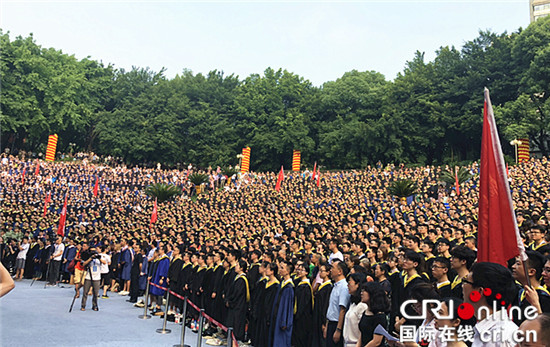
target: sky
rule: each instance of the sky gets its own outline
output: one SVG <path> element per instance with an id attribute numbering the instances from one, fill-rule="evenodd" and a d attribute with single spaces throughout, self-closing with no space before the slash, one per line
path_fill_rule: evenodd
<path id="1" fill-rule="evenodd" d="M 88 57 L 127 70 L 135 66 L 159 71 L 162 67 L 166 69 L 165 76 L 171 78 L 185 69 L 204 74 L 216 69 L 227 75 L 234 74 L 243 79 L 253 73 L 262 74 L 267 67 L 282 68 L 301 76 L 318 86 L 341 77 L 345 72 L 353 70 L 381 72 L 389 80 L 393 80 L 417 50 L 423 52 L 427 61 L 433 60 L 438 49 L 443 46 L 461 47 L 466 42 L 476 38 L 480 30 L 490 30 L 497 33 L 513 32 L 529 24 L 529 0 L 500 1 L 271 1 L 92 1 L 0 0 L 0 28 L 13 39 L 18 36 L 26 37 L 32 32 L 36 43 L 46 48 L 53 47 L 81 59 Z"/>

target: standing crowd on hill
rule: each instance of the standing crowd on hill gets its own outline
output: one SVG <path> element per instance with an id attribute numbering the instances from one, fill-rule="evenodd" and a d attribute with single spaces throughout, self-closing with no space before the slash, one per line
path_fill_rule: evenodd
<path id="1" fill-rule="evenodd" d="M 391 165 L 355 170 L 317 173 L 320 182 L 308 171 L 287 174 L 279 192 L 274 189 L 277 176 L 273 173 L 248 173 L 238 177 L 223 177 L 219 170 L 208 169 L 210 191 L 191 199 L 192 186 L 187 180 L 191 166 L 185 170 L 97 165 L 90 163 L 38 163 L 4 155 L 0 165 L 0 260 L 16 279 L 31 278 L 46 280 L 53 286 L 59 282 L 75 283 L 76 295 L 81 297 L 81 309 L 86 310 L 88 293 L 92 292 L 92 309 L 99 310 L 98 296 L 106 300 L 115 293 L 129 296 L 128 301 L 137 306 L 149 305 L 155 314 L 177 319 L 184 303 L 174 295 L 166 302 L 166 291 L 151 285 L 149 301 L 141 300 L 148 281 L 187 297 L 216 321 L 233 328 L 237 340 L 257 346 L 382 346 L 388 344 L 414 346 L 490 346 L 483 338 L 503 327 L 495 345 L 516 346 L 513 335 L 528 328 L 537 331 L 538 343 L 550 345 L 550 292 L 550 251 L 548 227 L 550 220 L 550 163 L 545 157 L 510 167 L 510 184 L 521 234 L 529 251 L 526 269 L 512 258 L 508 268 L 497 264 L 476 262 L 478 166 L 474 163 L 467 167 L 473 177 L 460 185 L 460 193 L 437 182 L 444 168 L 429 166 L 413 168 Z M 151 224 L 153 202 L 142 190 L 157 181 L 178 185 L 187 192 L 173 201 L 158 203 L 158 222 Z M 393 181 L 407 178 L 417 182 L 421 192 L 412 199 L 396 199 L 388 194 L 387 187 Z M 515 312 L 502 314 L 510 305 L 524 309 L 532 305 L 539 316 L 533 320 Z M 64 237 L 55 236 L 65 195 L 68 202 Z M 181 321 L 198 331 L 198 312 L 191 308 Z M 219 345 L 224 333 L 209 325 L 201 334 L 214 337 L 208 342 Z M 472 319 L 461 319 L 458 309 L 465 302 L 476 308 Z M 440 316 L 419 301 L 440 300 Z M 378 326 L 398 335 L 399 342 L 388 341 Z M 489 315 L 479 316 L 479 307 L 487 307 Z M 495 324 L 487 324 L 490 317 L 500 317 Z M 98 194 L 93 189 L 98 181 Z"/>

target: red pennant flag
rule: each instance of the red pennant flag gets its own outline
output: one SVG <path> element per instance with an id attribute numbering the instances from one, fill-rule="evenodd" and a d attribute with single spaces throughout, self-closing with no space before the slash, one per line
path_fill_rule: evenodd
<path id="1" fill-rule="evenodd" d="M 64 205 L 63 206 L 59 222 L 58 230 L 57 231 L 57 235 L 59 235 L 62 237 L 64 237 L 64 232 L 66 219 L 67 209 L 67 195 L 65 195 Z"/>
<path id="2" fill-rule="evenodd" d="M 508 177 L 510 177 L 509 172 L 508 165 L 506 162 L 506 172 Z"/>
<path id="3" fill-rule="evenodd" d="M 278 192 L 280 191 L 282 181 L 284 180 L 284 172 L 283 167 L 282 165 L 280 172 L 279 172 L 276 184 L 275 190 Z"/>
<path id="4" fill-rule="evenodd" d="M 49 192 L 45 199 L 44 207 L 43 218 L 46 216 L 48 204 L 51 202 L 51 192 Z"/>
<path id="5" fill-rule="evenodd" d="M 315 178 L 316 170 L 317 166 L 317 162 L 315 162 L 312 175 L 312 180 L 316 179 Z"/>
<path id="6" fill-rule="evenodd" d="M 155 200 L 151 217 L 150 224 L 150 228 L 152 228 L 153 223 L 156 223 L 158 219 L 157 201 L 157 199 L 155 199 Z"/>
<path id="7" fill-rule="evenodd" d="M 24 184 L 25 182 L 26 167 L 25 169 L 24 167 L 21 178 L 21 183 Z"/>
<path id="8" fill-rule="evenodd" d="M 458 168 L 455 168 L 455 179 L 456 193 L 458 197 L 460 194 L 460 188 L 458 176 Z"/>
<path id="9" fill-rule="evenodd" d="M 316 185 L 318 187 L 320 187 L 320 170 L 317 174 L 317 178 Z"/>
<path id="10" fill-rule="evenodd" d="M 38 159 L 37 162 L 34 175 L 36 176 L 39 175 L 40 167 L 40 162 Z"/>
<path id="11" fill-rule="evenodd" d="M 98 182 L 98 178 L 96 175 L 96 179 L 93 191 L 93 194 L 96 198 L 98 195 L 98 187 L 99 189 Z"/>
<path id="12" fill-rule="evenodd" d="M 527 260 L 523 243 L 520 236 L 516 218 L 513 207 L 512 199 L 505 169 L 505 165 L 488 89 L 485 89 L 484 117 L 483 124 L 481 156 L 480 173 L 479 207 L 478 230 L 478 262 L 490 262 L 499 263 L 506 266 L 508 260 L 520 255 L 523 261 Z"/>

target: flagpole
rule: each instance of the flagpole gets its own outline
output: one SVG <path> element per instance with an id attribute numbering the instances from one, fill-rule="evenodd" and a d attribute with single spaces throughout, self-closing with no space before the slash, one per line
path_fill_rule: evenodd
<path id="1" fill-rule="evenodd" d="M 529 275 L 528 274 L 527 261 L 524 261 L 520 259 L 520 260 L 522 263 L 523 268 L 527 283 L 527 284 L 531 289 L 532 287 L 532 286 Z"/>

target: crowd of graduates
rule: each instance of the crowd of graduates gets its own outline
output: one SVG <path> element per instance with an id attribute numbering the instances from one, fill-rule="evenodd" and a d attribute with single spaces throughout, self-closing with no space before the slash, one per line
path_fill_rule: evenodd
<path id="1" fill-rule="evenodd" d="M 46 280 L 52 285 L 62 282 L 73 283 L 85 309 L 87 292 L 94 291 L 92 309 L 99 309 L 97 297 L 109 298 L 109 294 L 129 295 L 128 301 L 139 307 L 149 304 L 153 313 L 181 321 L 197 331 L 198 311 L 189 308 L 187 317 L 181 316 L 183 303 L 176 295 L 166 299 L 166 291 L 151 285 L 148 301 L 142 297 L 149 281 L 188 298 L 219 323 L 232 328 L 238 341 L 256 346 L 375 346 L 391 344 L 446 346 L 475 345 L 482 326 L 472 320 L 460 319 L 456 310 L 463 302 L 471 302 L 471 288 L 492 288 L 493 294 L 481 290 L 484 304 L 499 301 L 498 307 L 511 305 L 521 307 L 534 306 L 540 315 L 540 327 L 550 323 L 545 314 L 550 311 L 550 268 L 548 223 L 550 219 L 550 162 L 544 157 L 509 167 L 510 184 L 521 234 L 529 250 L 526 268 L 512 258 L 508 268 L 490 263 L 476 263 L 478 164 L 467 166 L 473 178 L 461 184 L 460 191 L 441 185 L 438 178 L 444 168 L 430 166 L 411 168 L 393 165 L 370 167 L 360 170 L 315 173 L 319 181 L 308 171 L 287 173 L 279 191 L 275 191 L 276 173 L 248 173 L 238 177 L 223 177 L 219 170 L 203 170 L 210 175 L 209 190 L 192 199 L 192 188 L 187 179 L 191 166 L 184 170 L 117 166 L 103 166 L 91 163 L 43 163 L 5 155 L 0 167 L 1 261 L 19 279 L 24 277 Z M 153 200 L 144 194 L 144 188 L 158 181 L 180 186 L 186 192 L 174 200 L 158 204 L 158 221 L 151 223 Z M 404 178 L 416 180 L 422 192 L 407 200 L 392 197 L 386 189 L 390 182 Z M 453 318 L 443 321 L 419 305 L 400 306 L 409 299 L 444 301 L 440 308 Z M 440 333 L 445 326 L 472 333 L 470 335 L 446 334 L 447 341 L 423 334 L 431 328 Z M 210 344 L 220 344 L 224 333 L 210 323 L 201 334 L 211 336 Z M 64 197 L 68 197 L 66 223 L 63 237 L 56 235 Z M 526 318 L 516 314 L 504 323 L 516 331 Z M 401 342 L 387 342 L 378 326 L 401 337 Z M 408 342 L 403 334 L 408 325 L 417 328 Z M 424 319 L 412 319 L 415 313 Z M 539 333 L 539 341 L 548 336 Z"/>

